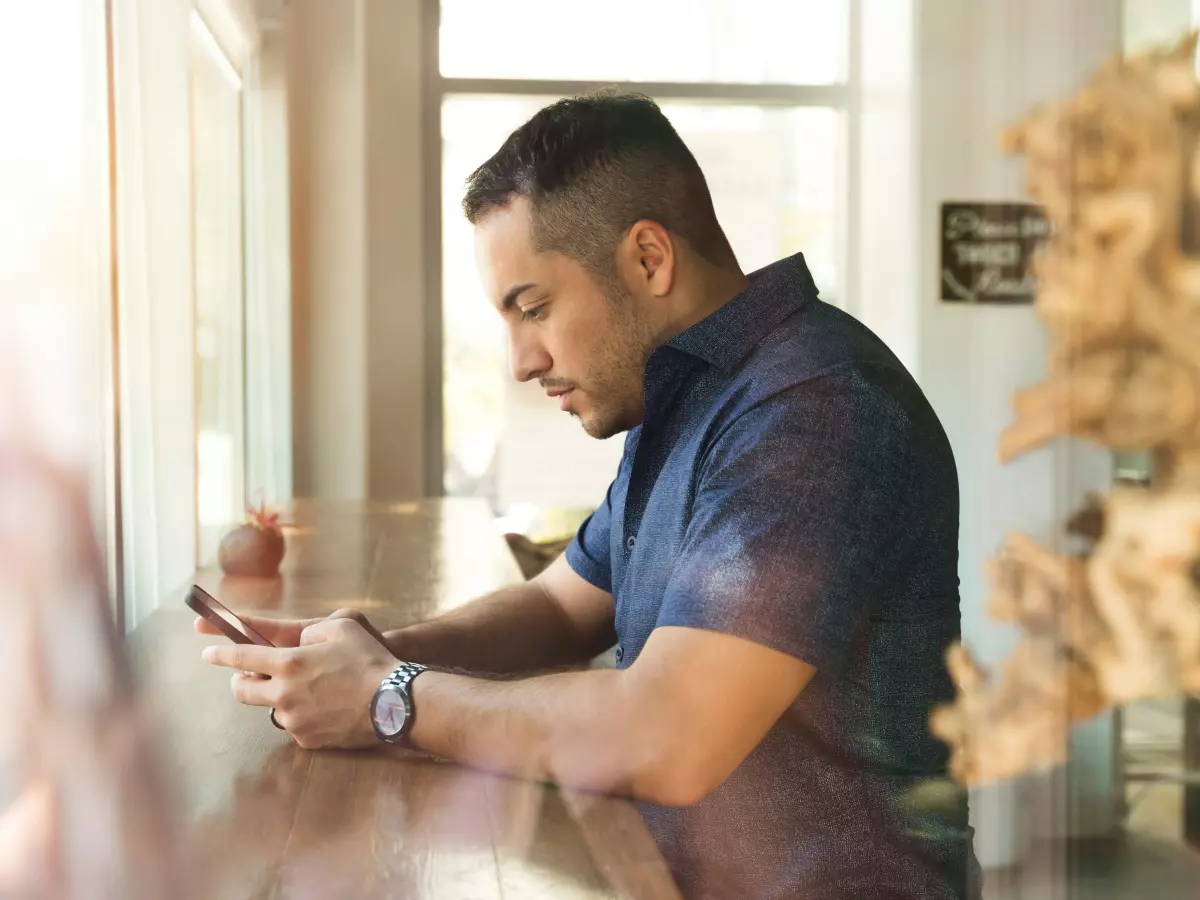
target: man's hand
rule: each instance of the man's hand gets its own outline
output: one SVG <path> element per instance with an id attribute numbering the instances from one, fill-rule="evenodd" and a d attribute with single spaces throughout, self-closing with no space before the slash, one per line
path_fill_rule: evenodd
<path id="1" fill-rule="evenodd" d="M 302 633 L 308 628 L 328 619 L 350 619 L 356 622 L 382 645 L 387 646 L 384 636 L 373 626 L 362 612 L 351 608 L 344 608 L 336 611 L 329 616 L 305 619 L 277 619 L 264 617 L 237 615 L 240 619 L 277 647 L 296 647 L 300 645 Z M 224 636 L 219 630 L 204 618 L 197 616 L 194 622 L 194 629 L 202 634 Z"/>
<path id="2" fill-rule="evenodd" d="M 305 749 L 369 747 L 379 742 L 369 718 L 369 703 L 382 680 L 398 663 L 379 640 L 352 618 L 332 617 L 306 625 L 299 635 L 298 646 L 269 648 L 252 645 L 224 645 L 207 647 L 203 658 L 209 663 L 239 670 L 231 679 L 234 696 L 244 704 L 274 708 L 276 721 Z M 241 672 L 257 673 L 268 678 L 249 677 Z"/>

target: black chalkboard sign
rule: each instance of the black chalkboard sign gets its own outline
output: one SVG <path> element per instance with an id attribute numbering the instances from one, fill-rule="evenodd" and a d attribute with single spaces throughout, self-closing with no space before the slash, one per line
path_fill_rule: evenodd
<path id="1" fill-rule="evenodd" d="M 941 299 L 949 302 L 1007 304 L 1032 303 L 1037 288 L 1030 265 L 1034 250 L 1050 235 L 1050 225 L 1040 207 L 1031 204 L 1011 203 L 942 203 L 941 205 Z"/>

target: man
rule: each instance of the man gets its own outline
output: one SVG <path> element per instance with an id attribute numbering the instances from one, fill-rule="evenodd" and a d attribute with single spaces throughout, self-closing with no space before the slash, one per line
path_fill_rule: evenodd
<path id="1" fill-rule="evenodd" d="M 323 621 L 251 624 L 290 649 L 223 647 L 208 649 L 210 662 L 273 675 L 269 681 L 234 676 L 237 699 L 274 710 L 302 747 L 371 746 L 388 733 L 367 710 L 400 660 L 474 672 L 527 673 L 584 662 L 615 643 L 617 667 L 498 681 L 435 670 L 396 675 L 417 714 L 404 740 L 427 752 L 487 769 L 633 797 L 686 896 L 766 898 L 959 898 L 974 888 L 974 863 L 962 794 L 938 810 L 923 809 L 913 798 L 944 777 L 947 753 L 925 724 L 932 705 L 952 698 L 942 652 L 959 635 L 956 474 L 951 449 L 934 413 L 900 362 L 862 324 L 820 301 L 801 255 L 744 276 L 717 221 L 704 177 L 689 151 L 653 101 L 637 95 L 602 93 L 556 102 L 518 129 L 469 180 L 463 209 L 475 228 L 479 270 L 488 295 L 508 326 L 514 377 L 535 380 L 596 439 L 628 431 L 623 459 L 606 498 L 560 559 L 532 582 L 505 590 L 436 620 L 382 636 L 353 612 Z"/>

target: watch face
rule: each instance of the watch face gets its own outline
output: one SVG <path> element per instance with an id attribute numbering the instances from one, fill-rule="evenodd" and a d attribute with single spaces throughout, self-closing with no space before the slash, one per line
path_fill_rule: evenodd
<path id="1" fill-rule="evenodd" d="M 377 693 L 372 709 L 372 718 L 375 729 L 380 736 L 386 738 L 394 737 L 401 732 L 408 717 L 408 709 L 405 697 L 400 692 L 393 688 L 384 688 Z"/>

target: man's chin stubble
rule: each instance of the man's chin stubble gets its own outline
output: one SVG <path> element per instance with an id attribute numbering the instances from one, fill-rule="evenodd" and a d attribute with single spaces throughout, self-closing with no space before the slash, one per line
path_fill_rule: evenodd
<path id="1" fill-rule="evenodd" d="M 606 440 L 613 437 L 621 432 L 629 430 L 628 427 L 618 427 L 612 422 L 604 422 L 589 424 L 577 413 L 571 410 L 570 415 L 579 420 L 586 434 L 590 437 L 597 440 Z"/>
<path id="2" fill-rule="evenodd" d="M 571 417 L 577 420 L 586 434 L 590 437 L 598 439 L 604 439 L 598 435 L 585 419 L 576 411 L 572 410 L 567 412 Z"/>

